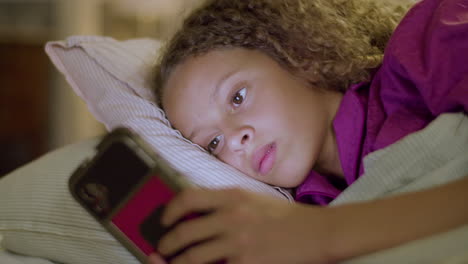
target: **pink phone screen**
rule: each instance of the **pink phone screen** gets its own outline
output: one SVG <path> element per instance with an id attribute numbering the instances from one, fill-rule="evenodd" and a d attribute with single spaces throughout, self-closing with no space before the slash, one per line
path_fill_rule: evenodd
<path id="1" fill-rule="evenodd" d="M 167 187 L 167 185 L 162 182 L 156 174 L 150 178 L 112 218 L 111 222 L 122 232 L 146 255 L 148 255 L 154 252 L 157 245 L 153 245 L 142 236 L 140 229 L 140 225 L 153 214 L 156 208 L 159 208 L 170 201 L 175 195 L 174 191 Z M 159 223 L 155 222 L 154 224 L 154 228 L 159 228 Z"/>

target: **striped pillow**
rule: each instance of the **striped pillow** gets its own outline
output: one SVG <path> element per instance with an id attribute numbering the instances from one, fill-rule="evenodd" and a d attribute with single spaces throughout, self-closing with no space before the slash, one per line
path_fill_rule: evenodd
<path id="1" fill-rule="evenodd" d="M 32 162 L 16 170 L 0 179 L 0 233 L 3 237 L 1 248 L 23 255 L 39 257 L 60 263 L 79 264 L 112 264 L 116 263 L 129 264 L 135 264 L 140 263 L 80 206 L 73 199 L 67 190 L 68 179 L 72 171 L 76 169 L 80 162 L 94 153 L 94 148 L 99 139 L 89 139 L 51 152 Z"/>
<path id="2" fill-rule="evenodd" d="M 232 167 L 220 161 L 208 154 L 200 147 L 183 138 L 179 132 L 172 129 L 162 110 L 154 102 L 154 96 L 150 89 L 151 73 L 156 57 L 160 42 L 152 39 L 139 39 L 123 41 L 117 41 L 111 38 L 96 36 L 75 36 L 69 38 L 64 42 L 51 42 L 46 45 L 46 51 L 54 64 L 64 75 L 75 92 L 84 100 L 93 116 L 105 125 L 107 129 L 111 130 L 119 126 L 126 126 L 139 134 L 162 156 L 186 176 L 189 181 L 198 186 L 212 188 L 238 187 L 249 190 L 292 200 L 291 196 L 284 190 L 270 186 L 266 184 L 248 177 Z"/>

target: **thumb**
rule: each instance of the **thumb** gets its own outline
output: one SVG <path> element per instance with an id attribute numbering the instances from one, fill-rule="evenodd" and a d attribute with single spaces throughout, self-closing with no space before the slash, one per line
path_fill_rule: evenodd
<path id="1" fill-rule="evenodd" d="M 153 253 L 148 257 L 147 261 L 147 264 L 167 264 L 167 262 L 162 259 L 162 257 L 155 253 Z"/>

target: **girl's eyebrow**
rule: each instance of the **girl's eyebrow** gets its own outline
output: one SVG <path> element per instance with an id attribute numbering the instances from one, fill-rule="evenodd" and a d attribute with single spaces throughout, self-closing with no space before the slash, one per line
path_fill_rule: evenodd
<path id="1" fill-rule="evenodd" d="M 217 96 L 218 96 L 219 92 L 221 89 L 223 83 L 228 79 L 239 71 L 240 70 L 236 69 L 229 72 L 222 76 L 222 77 L 216 84 L 215 88 L 211 94 L 210 96 L 210 100 L 212 103 Z"/>

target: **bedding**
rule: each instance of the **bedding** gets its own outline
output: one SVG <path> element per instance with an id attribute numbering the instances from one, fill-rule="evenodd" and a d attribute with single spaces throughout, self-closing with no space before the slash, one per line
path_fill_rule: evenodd
<path id="1" fill-rule="evenodd" d="M 71 198 L 66 186 L 70 173 L 81 161 L 94 153 L 94 147 L 100 138 L 94 138 L 58 149 L 18 169 L 0 180 L 0 232 L 5 238 L 0 244 L 10 252 L 0 252 L 0 264 L 11 264 L 3 260 L 10 261 L 19 257 L 12 252 L 34 257 L 38 260 L 52 260 L 63 264 L 86 263 L 137 263 L 135 259 Z M 443 183 L 443 179 L 454 180 L 468 174 L 468 118 L 461 114 L 464 121 L 460 123 L 460 114 L 443 116 L 424 130 L 410 135 L 388 149 L 384 149 L 368 156 L 365 163 L 369 171 L 358 181 L 333 202 L 331 206 L 363 200 L 375 199 L 403 191 L 412 191 Z M 413 263 L 440 263 L 455 264 L 468 263 L 468 226 L 463 226 L 451 231 L 350 260 L 346 264 Z M 429 175 L 419 168 L 424 159 L 413 158 L 425 155 L 431 162 L 431 167 L 424 168 L 435 172 Z M 399 168 L 407 161 L 415 162 L 407 167 L 410 173 Z M 368 192 L 369 186 L 377 185 L 376 192 Z M 37 262 L 41 264 L 49 262 Z"/>
<path id="2" fill-rule="evenodd" d="M 249 178 L 208 155 L 197 146 L 183 139 L 178 132 L 171 128 L 163 113 L 153 102 L 153 96 L 149 89 L 150 71 L 159 42 L 149 39 L 118 41 L 103 37 L 79 37 L 71 37 L 66 41 L 48 43 L 47 51 L 57 68 L 64 74 L 74 90 L 87 104 L 92 114 L 110 130 L 123 124 L 143 136 L 154 148 L 177 168 L 185 173 L 191 182 L 207 188 L 217 188 L 237 186 L 283 199 L 292 199 L 286 190 L 266 185 Z M 0 179 L 0 233 L 4 238 L 0 246 L 9 251 L 0 251 L 0 264 L 11 264 L 5 261 L 43 261 L 37 264 L 48 264 L 52 261 L 65 264 L 138 263 L 127 251 L 73 200 L 68 192 L 67 181 L 71 173 L 81 161 L 92 155 L 99 138 L 92 138 L 53 151 Z M 424 130 L 409 136 L 396 144 L 367 156 L 364 162 L 367 173 L 335 200 L 332 205 L 378 198 L 404 191 L 413 191 L 467 175 L 468 157 L 468 130 L 466 118 L 463 114 L 444 115 Z M 346 263 L 468 263 L 468 228 L 465 226 L 445 233 L 351 260 Z M 435 173 L 427 175 L 421 170 L 431 168 L 421 163 L 424 159 L 415 159 L 415 157 L 429 157 Z M 407 161 L 415 161 L 405 169 L 400 165 Z M 454 177 L 436 177 L 448 173 Z M 445 163 L 460 167 L 444 167 Z M 15 253 L 34 257 L 23 258 Z M 455 122 L 461 118 L 464 122 Z M 441 157 L 438 153 L 448 155 Z"/>
<path id="3" fill-rule="evenodd" d="M 377 199 L 401 193 L 421 190 L 457 180 L 468 176 L 468 116 L 463 113 L 442 114 L 424 129 L 408 136 L 388 147 L 372 153 L 364 158 L 364 164 L 366 173 L 362 176 L 331 203 L 331 207 L 348 203 Z M 456 229 L 402 245 L 394 248 L 385 250 L 348 261 L 347 264 L 406 263 L 468 263 L 468 224 Z"/>
<path id="4" fill-rule="evenodd" d="M 74 264 L 83 264 L 140 263 L 123 247 L 73 199 L 68 190 L 68 180 L 71 174 L 83 160 L 95 153 L 94 149 L 100 138 L 92 138 L 53 151 L 3 177 L 0 181 L 0 233 L 3 237 L 2 247 L 18 254 L 39 257 L 61 263 Z"/>
<path id="5" fill-rule="evenodd" d="M 72 36 L 65 41 L 49 42 L 46 46 L 46 51 L 54 65 L 62 72 L 77 95 L 82 98 L 95 118 L 111 130 L 119 126 L 125 126 L 137 133 L 157 152 L 177 169 L 185 175 L 189 181 L 198 186 L 210 188 L 221 188 L 237 186 L 251 191 L 264 193 L 280 198 L 293 200 L 290 194 L 284 189 L 273 187 L 248 177 L 239 171 L 208 154 L 205 150 L 182 137 L 178 131 L 172 129 L 162 110 L 155 103 L 155 99 L 151 90 L 152 72 L 161 43 L 153 39 L 136 39 L 124 41 L 118 41 L 108 37 L 92 36 Z"/>
<path id="6" fill-rule="evenodd" d="M 17 255 L 13 253 L 0 249 L 0 263 L 3 264 L 54 264 L 54 263 L 48 260 L 42 258 L 26 256 Z"/>
<path id="7" fill-rule="evenodd" d="M 36 257 L 18 255 L 13 253 L 6 250 L 1 246 L 2 237 L 0 234 L 0 263 L 3 264 L 54 264 L 54 263 L 48 260 L 42 258 Z"/>

